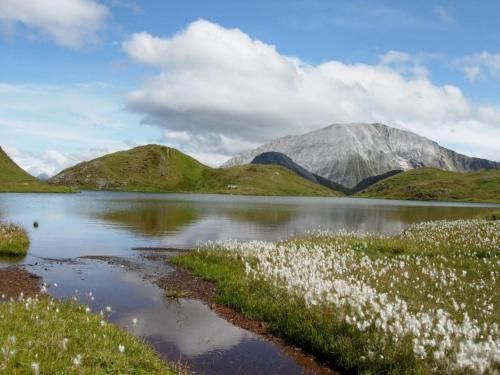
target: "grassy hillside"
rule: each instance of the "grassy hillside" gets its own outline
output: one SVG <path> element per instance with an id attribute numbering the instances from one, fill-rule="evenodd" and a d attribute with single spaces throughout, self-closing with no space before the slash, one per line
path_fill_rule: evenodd
<path id="1" fill-rule="evenodd" d="M 339 196 L 344 194 L 311 182 L 297 175 L 293 172 L 283 167 L 274 165 L 242 165 L 224 169 L 222 168 L 205 171 L 204 178 L 200 184 L 199 190 L 204 192 L 243 194 L 244 195 L 280 195 L 301 196 L 305 195 L 310 196 Z M 228 185 L 236 185 L 232 189 L 228 189 Z"/>
<path id="2" fill-rule="evenodd" d="M 356 194 L 355 197 L 381 198 L 392 199 L 419 200 L 462 201 L 493 202 L 500 202 L 500 170 L 492 170 L 470 173 L 463 173 L 453 172 L 432 168 L 422 168 L 407 171 L 381 181 Z"/>
<path id="3" fill-rule="evenodd" d="M 17 165 L 0 147 L 0 192 L 71 192 L 71 189 L 63 186 L 53 186 L 40 182 Z"/>
<path id="4" fill-rule="evenodd" d="M 52 184 L 59 185 L 68 185 L 86 189 L 129 191 L 164 192 L 197 192 L 265 195 L 321 195 L 330 196 L 338 194 L 332 190 L 310 182 L 281 167 L 248 165 L 224 169 L 215 169 L 204 165 L 192 158 L 174 149 L 157 145 L 148 145 L 134 148 L 130 150 L 113 153 L 90 161 L 84 162 L 63 171 L 48 181 Z"/>
<path id="5" fill-rule="evenodd" d="M 195 188 L 203 173 L 207 167 L 188 156 L 174 149 L 156 145 L 148 145 L 134 148 L 130 150 L 117 152 L 103 156 L 93 160 L 80 163 L 63 171 L 49 180 L 49 183 L 58 185 L 62 184 L 91 189 L 108 190 L 141 191 L 189 191 Z"/>

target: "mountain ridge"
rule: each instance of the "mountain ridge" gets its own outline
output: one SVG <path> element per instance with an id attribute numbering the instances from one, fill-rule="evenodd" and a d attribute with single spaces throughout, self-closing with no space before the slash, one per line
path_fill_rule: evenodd
<path id="1" fill-rule="evenodd" d="M 393 170 L 407 170 L 420 167 L 435 167 L 447 170 L 462 172 L 499 168 L 500 163 L 481 158 L 469 157 L 443 147 L 436 142 L 409 131 L 393 128 L 383 124 L 349 123 L 351 124 L 334 124 L 302 135 L 286 136 L 267 143 L 253 150 L 248 150 L 236 155 L 225 163 L 222 167 L 227 167 L 250 163 L 257 155 L 271 151 L 280 152 L 288 156 L 296 163 L 310 172 L 350 188 L 355 186 L 367 177 L 382 175 Z"/>

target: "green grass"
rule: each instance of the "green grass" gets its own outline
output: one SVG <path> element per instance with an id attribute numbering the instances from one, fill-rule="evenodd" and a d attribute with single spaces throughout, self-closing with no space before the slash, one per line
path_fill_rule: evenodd
<path id="1" fill-rule="evenodd" d="M 17 225 L 7 224 L 0 224 L 0 255 L 17 256 L 22 256 L 27 254 L 30 242 L 29 238 L 25 230 Z"/>
<path id="2" fill-rule="evenodd" d="M 465 312 L 476 327 L 490 327 L 500 320 L 500 285 L 498 279 L 500 271 L 500 227 L 496 221 L 475 220 L 477 221 L 435 222 L 414 225 L 398 236 L 384 238 L 326 234 L 274 244 L 256 242 L 242 245 L 224 244 L 177 256 L 171 261 L 216 284 L 219 302 L 237 310 L 246 316 L 268 322 L 272 333 L 308 351 L 335 368 L 366 374 L 387 374 L 470 373 L 469 369 L 455 367 L 457 344 L 446 350 L 445 357 L 438 360 L 433 356 L 438 350 L 432 347 L 425 347 L 425 359 L 415 354 L 412 334 L 397 335 L 379 328 L 375 321 L 385 306 L 401 306 L 395 301 L 404 301 L 407 310 L 397 319 L 416 319 L 423 313 L 439 316 L 439 311 L 443 311 L 454 324 L 463 324 Z M 385 302 L 372 305 L 368 302 L 357 305 L 363 296 L 359 294 L 370 289 L 378 296 L 385 295 Z M 442 338 L 433 325 L 426 334 L 438 343 Z M 495 332 L 495 328 L 484 328 L 479 332 L 482 338 Z M 338 281 L 349 285 L 345 292 L 342 286 L 334 286 Z M 357 324 L 365 322 L 368 326 L 360 328 Z M 390 320 L 389 326 L 399 327 Z M 492 366 L 498 371 L 500 363 Z M 450 334 L 452 342 L 457 336 Z M 472 361 L 474 356 L 467 354 Z"/>
<path id="3" fill-rule="evenodd" d="M 0 181 L 0 193 L 74 193 L 78 191 L 73 188 L 66 186 L 56 186 L 36 181 L 12 182 L 4 182 Z"/>
<path id="4" fill-rule="evenodd" d="M 356 194 L 355 197 L 418 200 L 461 201 L 490 202 L 500 202 L 500 170 L 492 170 L 469 173 L 463 173 L 453 172 L 432 168 L 420 168 L 401 173 L 381 181 Z"/>
<path id="5" fill-rule="evenodd" d="M 86 374 L 169 374 L 175 373 L 156 354 L 153 349 L 140 340 L 114 325 L 105 322 L 101 316 L 85 311 L 85 306 L 69 302 L 61 302 L 48 298 L 34 299 L 0 303 L 0 337 L 2 349 L 0 353 L 0 365 L 3 373 L 28 374 L 65 374 L 69 373 Z"/>
<path id="6" fill-rule="evenodd" d="M 130 150 L 113 153 L 90 161 L 81 163 L 65 170 L 50 180 L 51 185 L 68 185 L 83 189 L 95 189 L 125 191 L 162 192 L 186 192 L 259 195 L 335 196 L 341 194 L 319 185 L 310 182 L 281 167 L 275 166 L 251 165 L 241 166 L 224 169 L 220 168 L 211 168 L 200 163 L 194 159 L 174 149 L 157 145 L 149 145 L 134 148 Z"/>
<path id="7" fill-rule="evenodd" d="M 341 196 L 343 194 L 317 184 L 315 184 L 303 178 L 298 176 L 293 172 L 281 166 L 269 165 L 243 165 L 228 168 L 210 169 L 206 171 L 197 189 L 198 191 L 212 193 L 225 193 L 245 195 L 274 195 L 297 196 Z M 234 185 L 235 188 L 228 189 L 228 185 Z"/>

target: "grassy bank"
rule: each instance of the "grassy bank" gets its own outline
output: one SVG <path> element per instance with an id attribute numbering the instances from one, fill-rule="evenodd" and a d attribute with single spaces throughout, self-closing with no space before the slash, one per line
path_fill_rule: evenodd
<path id="1" fill-rule="evenodd" d="M 0 366 L 4 373 L 60 374 L 67 373 L 90 374 L 174 374 L 149 346 L 116 326 L 106 323 L 101 316 L 89 312 L 84 306 L 69 302 L 59 302 L 44 296 L 44 298 L 28 298 L 17 301 L 0 303 L 0 336 L 2 348 L 0 352 Z"/>
<path id="2" fill-rule="evenodd" d="M 26 255 L 29 247 L 30 241 L 28 236 L 25 230 L 17 225 L 9 224 L 0 224 L 0 255 L 19 256 Z"/>
<path id="3" fill-rule="evenodd" d="M 498 324 L 500 317 L 500 253 L 500 224 L 497 220 L 450 221 L 432 222 L 414 225 L 399 236 L 387 238 L 319 233 L 309 238 L 275 244 L 259 242 L 242 243 L 228 242 L 218 244 L 174 258 L 174 262 L 215 283 L 218 287 L 218 300 L 249 316 L 269 322 L 271 332 L 313 353 L 333 366 L 362 373 L 468 373 L 499 369 L 500 335 Z"/>
<path id="4" fill-rule="evenodd" d="M 436 201 L 463 201 L 486 202 L 500 202 L 500 170 L 492 170 L 470 173 L 463 173 L 446 171 L 434 168 L 418 168 L 404 172 L 383 180 L 371 186 L 359 193 L 354 195 L 357 197 L 393 199 Z"/>
<path id="5" fill-rule="evenodd" d="M 50 185 L 46 183 L 35 181 L 4 182 L 0 181 L 0 193 L 74 193 L 78 191 L 70 187 L 64 186 L 60 186 Z"/>

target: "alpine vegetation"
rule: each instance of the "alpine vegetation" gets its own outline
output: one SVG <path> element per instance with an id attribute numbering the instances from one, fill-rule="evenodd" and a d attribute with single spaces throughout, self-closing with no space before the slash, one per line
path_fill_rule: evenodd
<path id="1" fill-rule="evenodd" d="M 28 250 L 30 242 L 29 238 L 25 230 L 21 227 L 17 225 L 8 223 L 0 223 L 0 255 L 21 256 L 26 254 Z"/>
<path id="2" fill-rule="evenodd" d="M 245 243 L 230 241 L 211 244 L 193 255 L 187 254 L 177 261 L 198 273 L 211 276 L 226 295 L 225 302 L 259 318 L 269 320 L 274 332 L 314 352 L 319 356 L 345 368 L 356 369 L 362 372 L 459 373 L 494 373 L 500 369 L 500 332 L 499 328 L 500 308 L 500 222 L 483 220 L 459 220 L 427 222 L 413 225 L 398 236 L 388 237 L 342 233 L 317 232 L 307 238 L 275 243 L 253 241 Z M 245 291 L 254 295 L 258 287 L 271 289 L 277 297 L 282 293 L 286 296 L 286 302 L 275 303 L 272 308 L 243 295 L 230 299 L 227 284 L 244 285 L 243 280 L 231 281 L 231 276 L 216 275 L 210 270 L 210 262 L 222 264 L 228 261 L 242 269 L 241 278 L 254 285 Z M 200 266 L 195 257 L 203 258 L 209 265 Z"/>
<path id="3" fill-rule="evenodd" d="M 176 370 L 176 366 L 163 362 L 152 348 L 141 340 L 112 324 L 108 324 L 103 315 L 94 313 L 87 307 L 74 301 L 58 301 L 47 295 L 26 297 L 21 294 L 18 299 L 2 297 L 0 301 L 0 369 L 2 373 L 60 374 L 64 373 L 91 374 L 130 373 L 159 374 L 167 374 L 182 373 Z M 42 288 L 42 294 L 47 290 L 45 284 Z"/>

